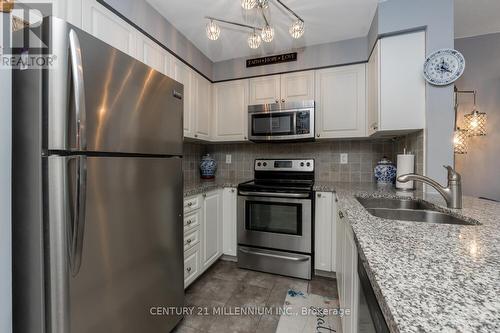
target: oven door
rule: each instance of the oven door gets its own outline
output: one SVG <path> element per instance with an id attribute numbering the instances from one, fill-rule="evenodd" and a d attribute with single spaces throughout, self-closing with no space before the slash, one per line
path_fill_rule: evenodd
<path id="1" fill-rule="evenodd" d="M 308 194 L 291 193 L 280 194 L 274 193 L 246 192 L 240 191 L 238 198 L 238 214 L 237 218 L 238 230 L 238 244 L 273 249 L 293 251 L 303 253 L 311 253 L 312 241 L 312 209 L 311 200 Z M 278 198 L 274 195 L 283 195 Z"/>

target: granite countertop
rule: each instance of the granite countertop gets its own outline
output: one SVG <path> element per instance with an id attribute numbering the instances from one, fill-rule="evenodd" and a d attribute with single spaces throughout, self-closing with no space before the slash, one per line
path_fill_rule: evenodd
<path id="1" fill-rule="evenodd" d="M 348 219 L 353 228 L 361 259 L 370 279 L 391 332 L 500 332 L 500 203 L 464 196 L 462 210 L 447 209 L 443 199 L 438 195 L 426 195 L 416 192 L 397 192 L 394 188 L 381 187 L 371 184 L 328 183 L 319 182 L 314 186 L 317 191 L 336 191 L 339 208 Z M 434 204 L 440 210 L 478 221 L 481 225 L 453 225 L 399 221 L 378 218 L 370 215 L 354 196 L 380 196 L 387 197 L 410 196 L 419 200 L 424 199 Z"/>
<path id="2" fill-rule="evenodd" d="M 228 187 L 237 187 L 237 184 L 251 180 L 247 178 L 220 178 L 216 177 L 215 179 L 211 180 L 206 180 L 198 179 L 192 182 L 184 182 L 184 197 L 186 197 L 207 192 L 216 189 Z"/>

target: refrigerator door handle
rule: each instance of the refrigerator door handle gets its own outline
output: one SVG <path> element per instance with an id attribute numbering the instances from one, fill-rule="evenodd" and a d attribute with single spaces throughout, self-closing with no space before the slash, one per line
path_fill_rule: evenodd
<path id="1" fill-rule="evenodd" d="M 87 149 L 86 132 L 86 118 L 85 97 L 82 59 L 80 43 L 76 32 L 72 28 L 69 32 L 70 65 L 71 67 L 72 80 L 74 95 L 75 108 L 76 130 L 76 142 L 78 150 L 83 151 Z"/>
<path id="2" fill-rule="evenodd" d="M 72 276 L 76 276 L 80 270 L 82 257 L 84 232 L 85 228 L 86 212 L 86 194 L 87 186 L 86 182 L 87 178 L 87 160 L 85 156 L 77 156 L 75 157 L 70 157 L 70 160 L 75 158 L 76 162 L 75 182 L 76 181 L 75 199 L 73 202 L 74 206 L 71 210 L 73 213 L 70 220 L 72 220 L 72 227 L 68 228 L 71 232 L 69 236 L 70 240 L 69 244 L 70 246 L 70 268 Z"/>

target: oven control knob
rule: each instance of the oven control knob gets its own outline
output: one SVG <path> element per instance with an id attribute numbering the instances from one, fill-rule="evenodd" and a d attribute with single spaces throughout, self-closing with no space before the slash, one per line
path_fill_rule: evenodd
<path id="1" fill-rule="evenodd" d="M 260 167 L 261 166 L 261 162 L 258 162 L 257 165 L 258 166 Z"/>
<path id="2" fill-rule="evenodd" d="M 304 162 L 301 162 L 300 165 L 302 168 L 304 166 Z"/>
<path id="3" fill-rule="evenodd" d="M 263 162 L 263 166 L 266 167 L 267 165 L 267 163 L 265 162 Z"/>
<path id="4" fill-rule="evenodd" d="M 307 167 L 310 167 L 311 165 L 310 161 L 309 163 L 308 161 L 306 164 Z"/>

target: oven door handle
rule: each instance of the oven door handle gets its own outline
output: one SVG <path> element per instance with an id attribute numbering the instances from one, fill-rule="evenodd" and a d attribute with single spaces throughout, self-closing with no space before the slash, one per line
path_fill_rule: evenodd
<path id="1" fill-rule="evenodd" d="M 311 194 L 305 193 L 283 193 L 267 192 L 263 192 L 243 191 L 239 191 L 240 196 L 241 195 L 248 196 L 255 196 L 274 197 L 295 198 L 309 198 Z"/>
<path id="2" fill-rule="evenodd" d="M 267 253 L 262 252 L 250 251 L 239 247 L 239 251 L 248 254 L 263 256 L 268 257 L 293 261 L 305 261 L 309 260 L 309 257 L 293 257 L 280 255 Z"/>

